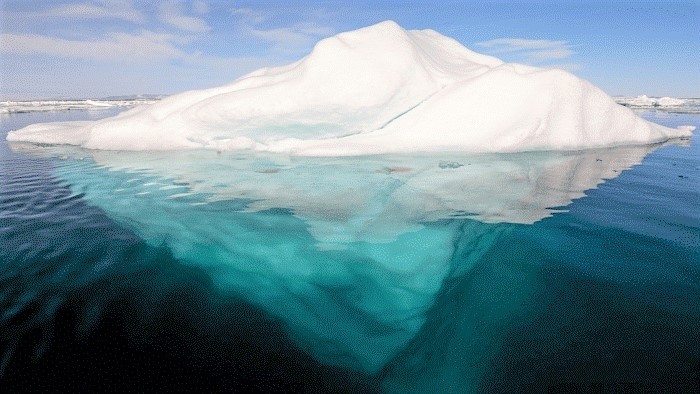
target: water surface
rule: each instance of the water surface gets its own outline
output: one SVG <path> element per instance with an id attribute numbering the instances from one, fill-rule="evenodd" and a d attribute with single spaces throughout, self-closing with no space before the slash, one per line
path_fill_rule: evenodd
<path id="1" fill-rule="evenodd" d="M 0 339 L 3 385 L 15 390 L 123 388 L 305 391 L 492 392 L 536 390 L 697 390 L 700 353 L 700 145 L 697 137 L 669 144 L 575 152 L 542 152 L 504 155 L 404 155 L 319 159 L 239 152 L 108 152 L 4 142 L 6 131 L 41 121 L 95 119 L 116 113 L 117 109 L 3 115 L 0 119 Z M 700 115 L 643 112 L 644 117 L 665 125 L 700 124 Z"/>

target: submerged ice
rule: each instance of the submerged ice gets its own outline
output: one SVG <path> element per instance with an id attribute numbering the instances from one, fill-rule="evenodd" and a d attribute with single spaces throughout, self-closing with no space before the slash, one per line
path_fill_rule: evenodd
<path id="1" fill-rule="evenodd" d="M 448 154 L 380 155 L 368 157 L 313 158 L 254 152 L 215 152 L 203 150 L 168 152 L 119 152 L 12 143 L 13 150 L 62 158 L 55 174 L 86 200 L 154 246 L 167 246 L 179 260 L 205 268 L 219 287 L 237 294 L 283 321 L 291 337 L 319 361 L 372 373 L 379 371 L 400 353 L 422 329 L 446 278 L 466 273 L 499 239 L 500 234 L 516 224 L 528 224 L 546 218 L 603 181 L 640 162 L 656 145 L 566 152 L 537 152 L 510 154 Z"/>
<path id="2" fill-rule="evenodd" d="M 222 87 L 188 92 L 172 96 L 150 106 L 139 107 L 110 118 L 94 122 L 76 122 L 32 125 L 8 134 L 8 140 L 55 144 L 67 144 L 105 150 L 166 150 L 207 148 L 221 151 L 247 149 L 315 156 L 332 156 L 445 151 L 476 152 L 506 152 L 536 150 L 566 150 L 657 142 L 690 134 L 691 128 L 671 129 L 642 120 L 629 109 L 617 104 L 597 87 L 566 72 L 505 63 L 495 58 L 472 52 L 456 41 L 431 30 L 407 31 L 391 21 L 322 39 L 309 55 L 290 65 L 258 70 Z"/>

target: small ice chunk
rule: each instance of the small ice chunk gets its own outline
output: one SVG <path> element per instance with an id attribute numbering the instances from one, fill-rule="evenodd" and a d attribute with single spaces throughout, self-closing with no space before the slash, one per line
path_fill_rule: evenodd
<path id="1" fill-rule="evenodd" d="M 456 168 L 464 166 L 463 165 L 463 164 L 453 161 L 440 161 L 439 166 L 442 169 L 452 169 Z"/>

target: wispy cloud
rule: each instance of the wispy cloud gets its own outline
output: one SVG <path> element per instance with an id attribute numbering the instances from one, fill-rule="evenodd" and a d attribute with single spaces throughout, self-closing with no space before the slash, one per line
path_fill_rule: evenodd
<path id="1" fill-rule="evenodd" d="M 283 64 L 291 57 L 306 52 L 315 41 L 336 32 L 327 21 L 334 19 L 313 11 L 290 17 L 288 10 L 275 7 L 236 8 L 227 15 L 219 13 L 223 5 L 207 0 L 165 0 L 154 4 L 135 0 L 66 0 L 61 2 L 40 4 L 34 7 L 2 7 L 0 18 L 0 74 L 3 94 L 35 92 L 46 97 L 73 90 L 92 95 L 133 91 L 169 92 L 225 83 L 258 67 Z M 241 42 L 245 45 L 211 49 L 209 45 L 198 45 L 214 35 L 231 43 Z M 217 19 L 229 25 L 219 31 L 213 31 L 208 21 Z M 59 80 L 64 84 L 54 92 L 45 88 Z M 169 79 L 163 75 L 178 76 Z"/>
<path id="2" fill-rule="evenodd" d="M 572 46 L 568 41 L 558 40 L 540 40 L 517 38 L 500 38 L 477 43 L 476 45 L 484 48 L 491 54 L 514 54 L 522 58 L 524 62 L 533 63 L 538 63 L 567 58 L 576 53 L 572 50 Z"/>
<path id="3" fill-rule="evenodd" d="M 123 20 L 135 23 L 143 23 L 146 19 L 143 13 L 135 7 L 132 1 L 126 0 L 101 0 L 103 1 L 73 3 L 60 5 L 50 8 L 41 13 L 41 16 L 48 17 L 57 17 L 77 19 L 114 19 Z"/>
<path id="4" fill-rule="evenodd" d="M 169 1 L 161 4 L 159 8 L 159 19 L 164 23 L 184 31 L 195 33 L 204 33 L 208 32 L 212 29 L 203 18 L 186 15 L 184 4 L 180 1 Z"/>
<path id="5" fill-rule="evenodd" d="M 230 10 L 232 16 L 240 17 L 240 22 L 247 24 L 255 25 L 263 22 L 268 19 L 269 15 L 260 11 L 253 10 L 252 8 L 234 8 Z"/>
<path id="6" fill-rule="evenodd" d="M 311 20 L 309 21 L 294 23 L 286 26 L 277 26 L 271 27 L 269 22 L 276 19 L 272 14 L 249 8 L 235 8 L 230 10 L 231 14 L 238 18 L 238 22 L 242 33 L 264 41 L 272 45 L 272 49 L 279 52 L 283 52 L 292 53 L 308 47 L 320 39 L 331 35 L 335 33 L 336 29 L 320 21 L 329 18 L 324 18 L 325 13 L 318 10 L 307 13 Z"/>
<path id="7" fill-rule="evenodd" d="M 209 8 L 207 3 L 204 1 L 200 0 L 196 0 L 195 2 L 194 0 L 192 7 L 194 12 L 201 15 L 206 14 L 209 12 Z"/>
<path id="8" fill-rule="evenodd" d="M 251 27 L 247 30 L 253 36 L 268 42 L 272 43 L 275 48 L 279 50 L 292 50 L 313 44 L 321 38 L 334 34 L 334 29 L 326 26 L 321 26 L 308 23 L 302 23 L 287 27 L 267 29 L 260 29 Z"/>
<path id="9" fill-rule="evenodd" d="M 103 38 L 90 40 L 72 40 L 36 34 L 14 34 L 4 33 L 0 34 L 0 53 L 4 54 L 27 55 L 47 55 L 68 58 L 94 60 L 121 60 L 134 61 L 178 58 L 186 55 L 172 43 L 174 37 L 167 34 L 161 34 L 148 31 L 143 31 L 137 34 L 121 33 L 112 33 Z"/>
<path id="10" fill-rule="evenodd" d="M 59 58 L 98 62 L 107 62 L 111 65 L 119 64 L 123 65 L 136 64 L 149 65 L 155 63 L 165 63 L 177 64 L 199 70 L 223 70 L 229 73 L 234 70 L 239 74 L 244 73 L 271 63 L 270 59 L 255 57 L 221 57 L 204 54 L 200 52 L 187 52 L 181 49 L 177 45 L 181 38 L 176 35 L 156 33 L 145 30 L 137 34 L 119 33 L 112 33 L 100 38 L 88 40 L 79 40 L 67 39 L 35 34 L 20 34 L 0 33 L 0 55 L 43 55 Z"/>

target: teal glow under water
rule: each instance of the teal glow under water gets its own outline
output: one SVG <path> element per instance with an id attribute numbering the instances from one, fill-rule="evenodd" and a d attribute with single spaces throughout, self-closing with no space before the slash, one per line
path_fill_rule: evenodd
<path id="1" fill-rule="evenodd" d="M 672 144 L 563 153 L 547 152 L 501 155 L 415 155 L 317 159 L 234 152 L 102 152 L 60 147 L 0 143 L 0 234 L 3 377 L 9 384 L 22 385 L 22 373 L 46 367 L 41 360 L 70 360 L 75 347 L 63 348 L 64 337 L 109 337 L 114 330 L 136 342 L 181 353 L 180 343 L 197 358 L 168 367 L 195 387 L 348 390 L 407 392 L 495 392 L 547 388 L 614 389 L 631 384 L 633 388 L 698 388 L 695 371 L 700 359 L 700 143 L 695 135 L 692 141 L 676 141 Z M 0 118 L 3 132 L 34 122 L 105 115 L 109 113 L 17 114 Z M 699 115 L 648 112 L 643 115 L 665 125 L 700 124 Z M 124 371 L 111 385 L 127 382 L 130 376 L 162 374 L 157 361 L 141 354 L 143 369 Z M 115 360 L 80 350 L 112 371 L 134 349 L 121 344 Z M 60 328 L 68 309 L 73 315 L 70 327 Z M 262 349 L 264 363 L 249 355 Z M 68 377 L 77 367 L 53 374 Z"/>

